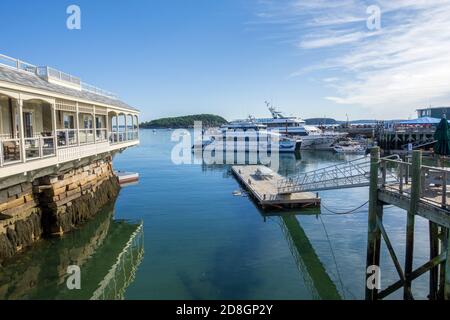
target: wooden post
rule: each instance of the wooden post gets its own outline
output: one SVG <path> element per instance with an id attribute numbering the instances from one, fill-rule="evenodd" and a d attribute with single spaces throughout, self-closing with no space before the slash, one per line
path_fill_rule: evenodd
<path id="1" fill-rule="evenodd" d="M 447 251 L 445 266 L 445 274 L 444 293 L 444 299 L 446 300 L 450 300 L 450 233 L 447 229 L 446 240 L 446 253 Z"/>
<path id="2" fill-rule="evenodd" d="M 431 221 L 429 221 L 430 253 L 430 261 L 439 255 L 439 248 L 438 229 L 438 225 Z M 429 291 L 429 300 L 436 300 L 438 297 L 438 267 L 430 268 Z"/>
<path id="3" fill-rule="evenodd" d="M 411 193 L 410 208 L 407 214 L 406 239 L 405 269 L 405 276 L 406 280 L 404 284 L 404 299 L 409 299 L 409 295 L 408 293 L 411 288 L 411 281 L 410 276 L 412 272 L 413 264 L 414 238 L 415 216 L 418 210 L 418 204 L 420 200 L 421 188 L 421 176 L 422 154 L 423 153 L 419 150 L 413 151 L 412 158 L 412 168 Z"/>
<path id="4" fill-rule="evenodd" d="M 442 177 L 442 208 L 444 208 L 444 210 L 447 206 L 446 196 L 447 192 L 447 173 L 448 172 L 444 171 Z"/>
<path id="5" fill-rule="evenodd" d="M 399 167 L 399 179 L 400 177 L 399 184 L 399 190 L 400 194 L 403 194 L 403 164 L 400 164 Z"/>
<path id="6" fill-rule="evenodd" d="M 444 299 L 445 284 L 446 270 L 446 266 L 447 260 L 440 264 L 439 271 L 439 284 L 438 295 L 438 299 Z M 449 235 L 448 229 L 444 227 L 440 227 L 440 231 L 441 230 L 439 235 L 440 239 L 440 253 L 442 253 L 446 250 L 448 253 L 447 247 L 448 249 L 448 233 Z"/>
<path id="7" fill-rule="evenodd" d="M 368 227 L 367 257 L 366 264 L 366 271 L 370 266 L 379 265 L 379 256 L 381 233 L 377 223 L 377 216 L 381 216 L 379 213 L 381 207 L 378 198 L 378 190 L 380 151 L 379 147 L 375 147 L 371 149 L 370 183 L 369 194 L 369 204 Z M 370 275 L 366 273 L 366 287 L 365 296 L 366 300 L 376 300 L 378 292 L 377 288 L 369 289 L 367 285 L 367 281 Z"/>

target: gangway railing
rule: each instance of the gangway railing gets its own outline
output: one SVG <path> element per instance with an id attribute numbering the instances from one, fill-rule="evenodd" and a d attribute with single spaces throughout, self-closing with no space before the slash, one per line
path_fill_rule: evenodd
<path id="1" fill-rule="evenodd" d="M 312 191 L 319 191 L 335 189 L 362 187 L 369 185 L 370 173 L 370 157 L 363 157 L 354 160 L 304 173 L 278 181 L 277 187 L 279 194 L 288 194 Z M 398 182 L 398 178 L 395 172 L 388 170 L 386 169 L 379 173 L 383 176 L 384 185 L 385 184 Z M 399 158 L 398 154 L 383 159 L 390 159 L 394 160 Z"/>
<path id="2" fill-rule="evenodd" d="M 422 148 L 436 143 L 438 141 L 433 138 L 422 141 L 420 141 L 412 143 L 411 144 L 412 149 L 414 150 Z M 409 143 L 407 144 L 402 145 L 402 149 L 407 150 L 409 146 Z"/>

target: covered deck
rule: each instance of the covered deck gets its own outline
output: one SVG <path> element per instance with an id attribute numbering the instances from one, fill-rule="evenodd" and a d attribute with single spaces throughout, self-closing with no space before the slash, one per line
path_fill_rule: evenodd
<path id="1" fill-rule="evenodd" d="M 74 77 L 46 68 L 46 80 L 41 76 L 42 72 L 39 68 L 5 56 L 0 55 L 0 178 L 27 172 L 62 163 L 129 147 L 139 143 L 138 120 L 139 112 L 104 91 L 82 84 L 79 80 L 73 81 Z M 50 81 L 51 76 L 58 79 Z M 75 87 L 78 82 L 79 88 Z"/>

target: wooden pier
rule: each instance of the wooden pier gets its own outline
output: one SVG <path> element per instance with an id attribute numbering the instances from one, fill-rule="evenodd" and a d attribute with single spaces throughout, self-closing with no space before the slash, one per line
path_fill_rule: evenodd
<path id="1" fill-rule="evenodd" d="M 248 165 L 244 166 L 232 166 L 232 172 L 238 180 L 250 193 L 257 202 L 263 209 L 272 208 L 287 208 L 310 207 L 315 207 L 320 205 L 321 201 L 317 194 L 309 192 L 286 194 L 280 194 L 278 191 L 278 182 L 284 179 L 281 175 L 262 165 Z"/>
<path id="2" fill-rule="evenodd" d="M 367 270 L 373 266 L 380 266 L 381 244 L 383 239 L 398 274 L 399 280 L 382 289 L 373 287 L 366 287 L 366 299 L 372 300 L 383 299 L 399 289 L 403 289 L 403 298 L 409 300 L 414 298 L 412 287 L 412 282 L 425 273 L 429 273 L 429 293 L 428 298 L 432 300 L 443 299 L 450 300 L 450 247 L 449 243 L 450 213 L 449 207 L 450 199 L 448 193 L 450 172 L 448 168 L 438 167 L 431 167 L 422 165 L 422 151 L 413 151 L 411 162 L 406 162 L 381 158 L 379 148 L 373 148 L 371 153 L 369 212 L 368 223 Z M 404 266 L 396 253 L 383 223 L 383 207 L 387 205 L 393 205 L 406 210 L 406 232 Z M 414 270 L 415 220 L 418 215 L 429 221 L 429 261 Z M 389 183 L 386 179 L 387 170 L 395 170 L 398 175 L 398 183 Z M 371 273 L 367 272 L 367 281 L 371 277 Z"/>

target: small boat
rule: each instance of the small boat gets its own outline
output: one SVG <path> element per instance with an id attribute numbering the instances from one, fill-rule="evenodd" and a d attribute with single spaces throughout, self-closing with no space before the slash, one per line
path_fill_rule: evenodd
<path id="1" fill-rule="evenodd" d="M 365 154 L 367 148 L 361 144 L 355 141 L 349 140 L 345 141 L 341 141 L 340 143 L 336 144 L 333 146 L 333 150 L 337 153 L 344 154 Z"/>
<path id="2" fill-rule="evenodd" d="M 138 173 L 128 172 L 118 171 L 114 171 L 115 174 L 118 178 L 120 186 L 121 185 L 123 185 L 133 183 L 138 181 L 139 179 L 139 175 Z"/>

